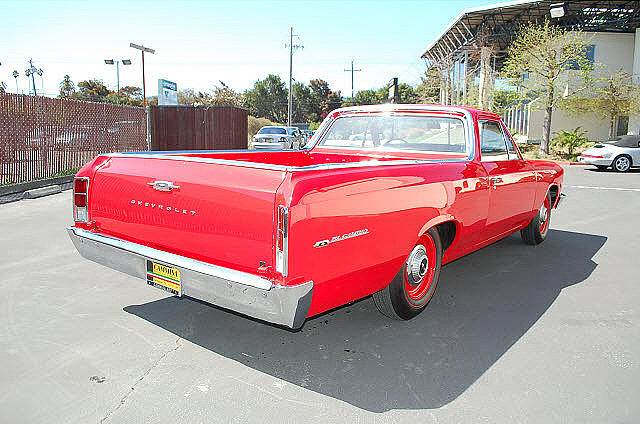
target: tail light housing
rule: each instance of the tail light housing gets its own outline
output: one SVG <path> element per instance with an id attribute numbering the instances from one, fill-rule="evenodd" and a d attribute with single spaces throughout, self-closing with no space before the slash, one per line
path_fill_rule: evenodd
<path id="1" fill-rule="evenodd" d="M 276 236 L 276 271 L 282 274 L 283 277 L 286 277 L 288 272 L 288 225 L 289 215 L 288 208 L 284 206 L 279 206 L 277 213 Z"/>
<path id="2" fill-rule="evenodd" d="M 88 211 L 89 178 L 85 177 L 74 177 L 73 203 L 74 221 L 79 222 L 89 222 Z"/>

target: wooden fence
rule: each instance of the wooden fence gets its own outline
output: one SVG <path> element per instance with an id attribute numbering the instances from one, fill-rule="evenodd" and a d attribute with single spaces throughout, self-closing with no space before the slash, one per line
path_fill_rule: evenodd
<path id="1" fill-rule="evenodd" d="M 150 106 L 150 115 L 151 150 L 158 151 L 197 150 L 221 150 L 248 149 L 248 109 L 232 106 L 220 106 Z"/>
<path id="2" fill-rule="evenodd" d="M 136 151 L 147 150 L 147 123 L 146 112 L 144 108 L 110 104 L 12 94 L 0 94 L 0 184 L 17 183 L 72 173 L 98 154 L 117 151 Z"/>

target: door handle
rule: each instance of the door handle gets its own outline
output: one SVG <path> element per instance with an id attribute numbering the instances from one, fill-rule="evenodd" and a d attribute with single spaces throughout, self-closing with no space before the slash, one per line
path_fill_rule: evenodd
<path id="1" fill-rule="evenodd" d="M 495 186 L 494 187 L 494 189 L 496 185 L 503 182 L 503 179 L 499 177 L 491 177 L 490 180 L 491 185 Z"/>

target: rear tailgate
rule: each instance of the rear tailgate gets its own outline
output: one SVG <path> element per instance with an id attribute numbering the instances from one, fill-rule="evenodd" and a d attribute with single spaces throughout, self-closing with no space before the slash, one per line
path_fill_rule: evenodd
<path id="1" fill-rule="evenodd" d="M 99 167 L 90 182 L 89 205 L 89 218 L 96 223 L 96 232 L 112 236 L 202 261 L 243 271 L 255 272 L 262 260 L 268 267 L 273 265 L 275 194 L 285 175 L 285 171 L 178 159 L 131 156 L 114 156 Z M 161 191 L 163 183 L 153 186 L 156 181 L 171 182 L 175 188 L 168 191 Z"/>

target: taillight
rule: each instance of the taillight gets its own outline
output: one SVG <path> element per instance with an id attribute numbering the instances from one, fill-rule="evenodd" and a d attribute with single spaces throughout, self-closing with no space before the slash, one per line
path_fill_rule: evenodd
<path id="1" fill-rule="evenodd" d="M 276 271 L 281 273 L 285 277 L 287 276 L 288 266 L 287 267 L 288 251 L 288 209 L 284 206 L 279 206 L 278 208 L 276 230 Z"/>
<path id="2" fill-rule="evenodd" d="M 85 177 L 76 177 L 74 180 L 74 191 L 73 195 L 74 215 L 74 220 L 77 222 L 88 222 L 88 199 L 89 179 Z"/>

